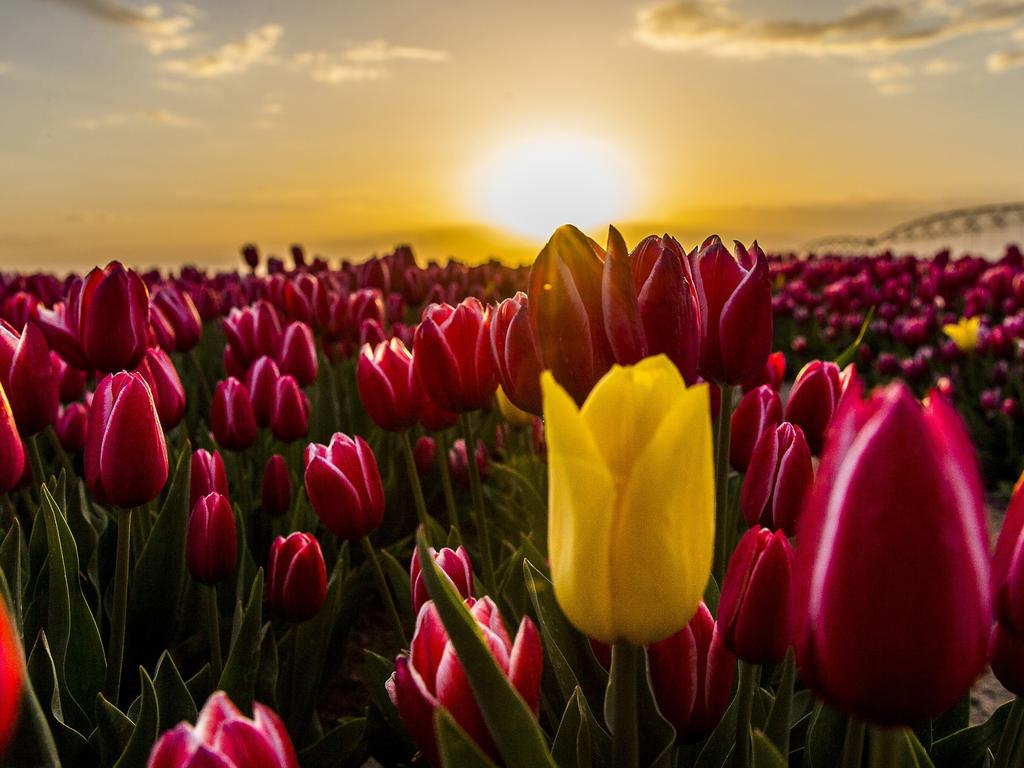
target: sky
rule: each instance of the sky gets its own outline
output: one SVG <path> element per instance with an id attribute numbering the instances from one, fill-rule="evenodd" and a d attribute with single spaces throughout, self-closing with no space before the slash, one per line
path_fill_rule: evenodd
<path id="1" fill-rule="evenodd" d="M 694 0 L 616 1 L 378 0 L 374 2 L 237 0 L 150 3 L 126 0 L 1 0 L 0 37 L 0 268 L 79 269 L 116 258 L 138 266 L 182 264 L 233 265 L 243 241 L 280 254 L 293 241 L 325 256 L 357 258 L 408 241 L 423 258 L 531 260 L 555 225 L 570 220 L 597 234 L 614 222 L 632 242 L 653 231 L 675 233 L 689 246 L 712 232 L 781 249 L 832 234 L 874 234 L 913 216 L 955 206 L 1024 200 L 1024 0 L 874 0 L 870 4 L 803 0 Z"/>

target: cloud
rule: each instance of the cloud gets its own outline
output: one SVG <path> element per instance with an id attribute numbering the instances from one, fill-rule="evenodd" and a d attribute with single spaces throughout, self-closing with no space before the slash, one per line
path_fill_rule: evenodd
<path id="1" fill-rule="evenodd" d="M 14 69 L 13 65 L 7 62 L 0 61 L 0 76 L 6 75 L 12 73 Z"/>
<path id="2" fill-rule="evenodd" d="M 324 51 L 306 51 L 294 55 L 287 66 L 293 71 L 306 72 L 316 82 L 333 85 L 349 82 L 362 82 L 382 79 L 388 76 L 387 70 L 379 67 L 371 67 L 361 64 L 346 63 L 345 59 Z"/>
<path id="3" fill-rule="evenodd" d="M 158 5 L 131 6 L 110 0 L 49 0 L 87 15 L 96 20 L 129 29 L 143 38 L 150 52 L 158 55 L 167 51 L 184 49 L 193 43 L 189 34 L 193 28 L 199 10 L 187 5 L 178 5 L 176 14 L 168 14 Z"/>
<path id="4" fill-rule="evenodd" d="M 894 62 L 872 68 L 867 71 L 867 75 L 870 80 L 877 83 L 882 83 L 909 78 L 914 74 L 913 69 L 905 64 Z"/>
<path id="5" fill-rule="evenodd" d="M 937 58 L 926 61 L 921 71 L 926 75 L 931 76 L 940 76 L 953 73 L 959 71 L 961 65 L 956 62 L 946 59 Z"/>
<path id="6" fill-rule="evenodd" d="M 163 69 L 168 72 L 195 78 L 215 78 L 244 72 L 254 65 L 274 62 L 273 51 L 284 32 L 283 27 L 276 24 L 267 24 L 249 33 L 240 41 L 226 44 L 210 53 L 185 59 L 170 59 L 163 62 Z"/>
<path id="7" fill-rule="evenodd" d="M 986 61 L 987 67 L 990 72 L 997 73 L 1002 73 L 1015 68 L 1024 67 L 1024 48 L 1019 48 L 1015 49 L 995 52 L 989 55 Z"/>
<path id="8" fill-rule="evenodd" d="M 108 127 L 114 127 L 132 124 L 143 124 L 147 123 L 176 128 L 189 128 L 201 125 L 200 121 L 163 108 L 144 108 L 136 110 L 121 112 L 113 112 L 95 117 L 83 118 L 73 122 L 72 127 L 82 130 L 93 131 Z"/>
<path id="9" fill-rule="evenodd" d="M 771 55 L 847 56 L 863 57 L 932 47 L 947 41 L 976 34 L 1008 29 L 1024 18 L 1024 0 L 969 0 L 965 4 L 952 6 L 938 0 L 861 6 L 824 20 L 772 19 L 746 17 L 731 8 L 727 0 L 666 0 L 638 10 L 633 35 L 638 42 L 655 50 L 668 51 L 698 50 L 721 57 L 759 58 Z"/>
<path id="10" fill-rule="evenodd" d="M 344 58 L 349 61 L 360 63 L 382 63 L 397 60 L 411 60 L 429 62 L 443 62 L 448 60 L 449 55 L 446 51 L 407 46 L 393 45 L 382 39 L 375 39 L 351 48 L 344 52 Z"/>

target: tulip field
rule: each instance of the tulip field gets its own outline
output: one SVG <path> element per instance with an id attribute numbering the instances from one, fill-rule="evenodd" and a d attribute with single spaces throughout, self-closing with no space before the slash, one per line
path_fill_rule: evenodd
<path id="1" fill-rule="evenodd" d="M 1024 622 L 1024 290 L 1024 254 L 1011 244 L 997 260 L 943 253 L 795 257 L 709 238 L 691 249 L 665 234 L 629 246 L 613 227 L 603 245 L 564 225 L 529 266 L 418 263 L 409 246 L 357 263 L 330 263 L 295 246 L 286 262 L 245 245 L 238 271 L 141 271 L 113 262 L 81 274 L 0 274 L 0 765 L 124 768 L 312 768 L 378 766 L 680 768 L 1006 768 L 1024 764 Z M 972 710 L 972 692 L 982 677 L 1005 693 L 1005 704 Z"/>

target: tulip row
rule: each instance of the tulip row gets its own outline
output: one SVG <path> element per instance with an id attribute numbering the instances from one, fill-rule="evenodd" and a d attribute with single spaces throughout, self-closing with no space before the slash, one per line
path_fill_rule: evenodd
<path id="1" fill-rule="evenodd" d="M 1024 702 L 1014 701 L 971 727 L 969 689 L 988 663 L 1010 693 L 1024 692 L 1024 488 L 1014 493 L 994 554 L 990 557 L 982 481 L 959 395 L 986 373 L 995 333 L 969 319 L 944 329 L 958 353 L 947 382 L 924 391 L 914 375 L 871 391 L 881 372 L 866 367 L 883 331 L 862 319 L 872 305 L 896 340 L 930 290 L 930 325 L 992 310 L 970 283 L 1002 298 L 1014 295 L 1019 252 L 987 271 L 971 260 L 786 260 L 712 237 L 689 253 L 671 236 L 645 238 L 631 251 L 613 228 L 604 248 L 569 226 L 557 230 L 528 271 L 499 265 L 418 267 L 409 249 L 336 269 L 293 248 L 293 268 L 243 248 L 251 273 L 137 273 L 116 263 L 64 281 L 45 275 L 0 276 L 0 752 L 8 765 L 297 766 L 384 764 L 558 766 L 1010 766 L 1024 763 Z M 799 342 L 809 306 L 823 332 Z M 894 313 L 904 289 L 919 294 Z"/>

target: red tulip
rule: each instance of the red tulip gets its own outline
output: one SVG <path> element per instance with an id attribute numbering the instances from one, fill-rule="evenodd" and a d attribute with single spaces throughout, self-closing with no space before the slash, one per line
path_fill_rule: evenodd
<path id="1" fill-rule="evenodd" d="M 55 426 L 55 430 L 62 447 L 68 452 L 77 453 L 84 450 L 86 426 L 88 417 L 88 409 L 83 403 L 75 402 L 62 407 L 59 412 Z"/>
<path id="2" fill-rule="evenodd" d="M 415 337 L 414 346 L 418 361 L 418 374 L 428 396 L 444 409 L 457 413 L 461 413 L 487 407 L 491 402 L 497 387 L 497 374 L 488 339 L 489 313 L 476 298 L 470 297 L 455 307 L 445 304 L 433 304 L 426 309 Z"/>
<path id="3" fill-rule="evenodd" d="M 1007 689 L 1018 695 L 1024 692 L 1024 484 L 1018 480 L 1005 516 L 992 560 L 992 575 L 995 601 L 996 625 L 992 634 L 992 669 L 996 676 Z"/>
<path id="4" fill-rule="evenodd" d="M 216 584 L 230 576 L 237 566 L 237 546 L 235 517 L 230 503 L 226 497 L 215 491 L 199 498 L 191 511 L 188 522 L 186 545 L 186 562 L 189 572 L 195 580 L 208 585 Z"/>
<path id="5" fill-rule="evenodd" d="M 44 335 L 34 323 L 28 323 L 19 335 L 6 321 L 0 321 L 0 378 L 7 392 L 20 433 L 24 436 L 34 435 L 56 421 L 59 402 L 59 373 L 52 364 L 50 352 Z"/>
<path id="6" fill-rule="evenodd" d="M 709 736 L 721 720 L 728 705 L 736 667 L 735 657 L 725 648 L 719 629 L 706 605 L 702 601 L 690 623 L 677 633 L 647 648 L 651 682 L 659 709 L 675 728 L 680 741 L 688 743 L 700 741 Z"/>
<path id="7" fill-rule="evenodd" d="M 461 546 L 454 550 L 446 547 L 439 552 L 433 548 L 428 551 L 444 575 L 452 584 L 463 599 L 472 597 L 473 587 L 473 575 L 471 562 L 467 551 Z M 422 607 L 430 598 L 423 580 L 418 554 L 414 549 L 410 565 L 410 581 L 413 612 L 418 615 Z"/>
<path id="8" fill-rule="evenodd" d="M 991 619 L 990 581 L 982 486 L 972 446 L 954 409 L 941 397 L 930 397 L 921 408 L 904 384 L 896 382 L 861 401 L 859 384 L 846 394 L 832 424 L 815 485 L 800 520 L 793 586 L 796 652 L 801 674 L 819 695 L 839 709 L 877 724 L 907 724 L 940 714 L 961 698 L 985 665 Z"/>
<path id="9" fill-rule="evenodd" d="M 740 401 L 731 417 L 730 448 L 730 465 L 740 473 L 746 472 L 756 445 L 762 434 L 782 421 L 782 402 L 777 392 L 767 385 L 761 385 L 747 393 Z"/>
<path id="10" fill-rule="evenodd" d="M 282 374 L 293 376 L 301 386 L 307 386 L 316 380 L 318 368 L 315 342 L 310 327 L 303 322 L 292 322 L 285 330 L 277 360 Z"/>
<path id="11" fill-rule="evenodd" d="M 18 486 L 25 471 L 26 464 L 23 444 L 17 430 L 12 411 L 3 386 L 0 382 L 0 457 L 4 457 L 0 464 L 0 493 L 5 493 Z"/>
<path id="12" fill-rule="evenodd" d="M 470 482 L 470 471 L 465 441 L 460 438 L 455 440 L 448 453 L 449 470 L 453 479 L 463 486 L 468 486 Z M 475 459 L 481 478 L 486 477 L 489 467 L 489 459 L 485 444 L 478 438 L 475 453 Z"/>
<path id="13" fill-rule="evenodd" d="M 413 367 L 416 372 L 416 379 L 422 393 L 421 398 L 419 420 L 423 427 L 430 432 L 438 432 L 449 428 L 458 423 L 458 415 L 441 407 L 429 397 L 423 389 L 422 380 L 418 371 L 421 364 L 417 360 L 422 361 L 422 357 L 418 358 L 414 354 L 413 359 Z"/>
<path id="14" fill-rule="evenodd" d="M 414 446 L 413 452 L 417 470 L 420 475 L 426 475 L 432 470 L 436 462 L 437 446 L 433 438 L 426 436 L 422 436 L 416 442 Z"/>
<path id="15" fill-rule="evenodd" d="M 278 536 L 271 545 L 267 574 L 267 597 L 269 606 L 274 613 L 290 622 L 299 623 L 314 617 L 321 609 L 326 598 L 327 584 L 326 568 L 320 546 L 315 537 L 307 533 L 293 532 L 287 538 Z"/>
<path id="16" fill-rule="evenodd" d="M 693 258 L 693 271 L 701 317 L 701 345 L 699 371 L 704 377 L 721 384 L 739 384 L 764 366 L 771 351 L 772 329 L 771 283 L 765 254 L 755 242 L 748 251 L 737 241 L 735 258 L 716 235 L 707 239 Z"/>
<path id="17" fill-rule="evenodd" d="M 177 344 L 175 332 L 170 320 L 166 316 L 163 310 L 151 304 L 150 315 L 150 325 L 149 346 L 157 346 L 166 352 L 171 352 L 175 351 Z"/>
<path id="18" fill-rule="evenodd" d="M 328 445 L 310 444 L 305 451 L 305 488 L 315 513 L 333 533 L 341 539 L 357 539 L 366 536 L 379 526 L 384 513 L 384 494 L 376 460 L 368 444 L 359 435 L 354 439 L 340 432 L 334 434 Z"/>
<path id="19" fill-rule="evenodd" d="M 151 347 L 147 352 L 137 371 L 145 378 L 153 396 L 161 424 L 166 431 L 178 425 L 184 415 L 186 406 L 184 387 L 173 362 L 164 350 L 158 347 Z"/>
<path id="20" fill-rule="evenodd" d="M 313 326 L 321 331 L 327 325 L 330 312 L 329 303 L 330 299 L 321 281 L 312 275 L 303 273 L 286 283 L 284 289 L 284 309 L 288 316 L 294 320 Z"/>
<path id="21" fill-rule="evenodd" d="M 206 702 L 194 727 L 184 721 L 160 736 L 150 754 L 146 768 L 277 768 L 298 768 L 299 764 L 287 730 L 275 712 L 258 702 L 253 703 L 253 719 L 247 718 L 238 710 L 223 691 L 216 691 Z"/>
<path id="22" fill-rule="evenodd" d="M 790 585 L 793 562 L 793 549 L 782 530 L 772 533 L 768 528 L 752 528 L 741 539 L 730 559 L 722 587 L 718 618 L 725 647 L 740 659 L 757 664 L 775 663 L 782 660 L 789 646 L 790 632 Z"/>
<path id="23" fill-rule="evenodd" d="M 779 350 L 770 354 L 764 368 L 744 381 L 742 387 L 744 393 L 756 388 L 763 384 L 768 384 L 776 393 L 780 391 L 785 378 L 786 360 L 784 353 Z"/>
<path id="24" fill-rule="evenodd" d="M 292 498 L 292 483 L 289 467 L 283 456 L 274 453 L 267 461 L 264 467 L 261 484 L 261 506 L 269 514 L 276 517 L 282 516 L 290 509 Z"/>
<path id="25" fill-rule="evenodd" d="M 277 385 L 281 373 L 275 361 L 270 357 L 264 355 L 258 358 L 250 367 L 246 379 L 246 386 L 250 394 L 255 420 L 260 427 L 269 427 L 272 421 Z"/>
<path id="26" fill-rule="evenodd" d="M 412 356 L 400 340 L 393 338 L 389 341 L 379 344 L 375 347 L 363 346 L 360 352 L 357 370 L 357 384 L 360 397 L 370 417 L 378 427 L 390 431 L 401 431 L 409 429 L 417 423 L 422 399 L 422 391 L 415 373 Z"/>
<path id="27" fill-rule="evenodd" d="M 216 385 L 210 409 L 210 423 L 215 438 L 221 447 L 231 450 L 244 450 L 255 442 L 258 430 L 249 393 L 246 387 L 235 377 L 228 377 Z"/>
<path id="28" fill-rule="evenodd" d="M 229 498 L 229 488 L 224 464 L 220 453 L 215 450 L 211 453 L 205 449 L 198 449 L 193 452 L 190 462 L 190 481 L 189 510 L 193 509 L 200 498 L 214 492 Z"/>
<path id="29" fill-rule="evenodd" d="M 281 344 L 282 332 L 280 319 L 276 309 L 267 301 L 261 299 L 251 306 L 241 310 L 233 309 L 223 321 L 223 328 L 234 359 L 240 366 L 246 367 L 260 355 L 276 356 Z"/>
<path id="30" fill-rule="evenodd" d="M 61 402 L 68 403 L 80 399 L 84 393 L 87 376 L 86 372 L 67 364 L 56 352 L 51 351 L 51 362 L 54 367 L 55 375 L 59 382 L 59 396 Z"/>
<path id="31" fill-rule="evenodd" d="M 84 461 L 86 481 L 93 496 L 101 503 L 127 508 L 149 503 L 159 495 L 168 478 L 168 462 L 165 440 L 151 392 L 144 378 L 138 373 L 122 372 L 105 376 L 97 385 L 89 410 Z"/>
<path id="32" fill-rule="evenodd" d="M 413 741 L 430 763 L 440 765 L 433 724 L 433 712 L 442 706 L 484 752 L 496 757 L 496 748 L 454 648 L 448 638 L 433 602 L 427 602 L 420 611 L 409 654 L 397 656 L 394 674 L 387 684 L 388 693 Z M 476 601 L 469 599 L 466 603 L 499 667 L 536 716 L 538 711 L 543 660 L 543 650 L 537 630 L 528 616 L 522 620 L 514 642 L 510 640 L 497 607 L 488 596 Z"/>
<path id="33" fill-rule="evenodd" d="M 282 375 L 277 382 L 275 393 L 274 409 L 271 421 L 271 429 L 275 438 L 287 443 L 293 442 L 305 436 L 308 430 L 309 404 L 307 397 L 302 391 L 297 381 L 291 375 Z"/>
<path id="34" fill-rule="evenodd" d="M 785 410 L 785 419 L 801 427 L 811 450 L 815 455 L 819 454 L 823 444 L 825 433 L 835 411 L 843 387 L 840 370 L 835 363 L 815 360 L 806 364 L 798 374 L 788 397 Z"/>
<path id="35" fill-rule="evenodd" d="M 521 409 L 536 415 L 541 415 L 540 373 L 542 369 L 537 344 L 530 321 L 528 297 L 521 290 L 512 298 L 502 301 L 493 311 L 490 323 L 490 344 L 500 384 L 511 402 Z"/>
<path id="36" fill-rule="evenodd" d="M 21 697 L 22 677 L 22 666 L 19 642 L 13 623 L 8 615 L 5 600 L 0 596 L 0 757 L 1 759 L 13 736 L 17 722 Z"/>
<path id="37" fill-rule="evenodd" d="M 801 428 L 783 421 L 776 427 L 767 429 L 758 440 L 744 480 L 741 495 L 741 508 L 748 525 L 763 525 L 772 529 L 782 529 L 788 536 L 795 533 L 799 516 L 814 479 L 811 455 Z"/>
<path id="38" fill-rule="evenodd" d="M 174 333 L 176 351 L 184 352 L 192 349 L 199 343 L 202 333 L 202 320 L 190 295 L 172 283 L 165 283 L 152 294 L 152 308 L 160 311 L 172 328 Z"/>

